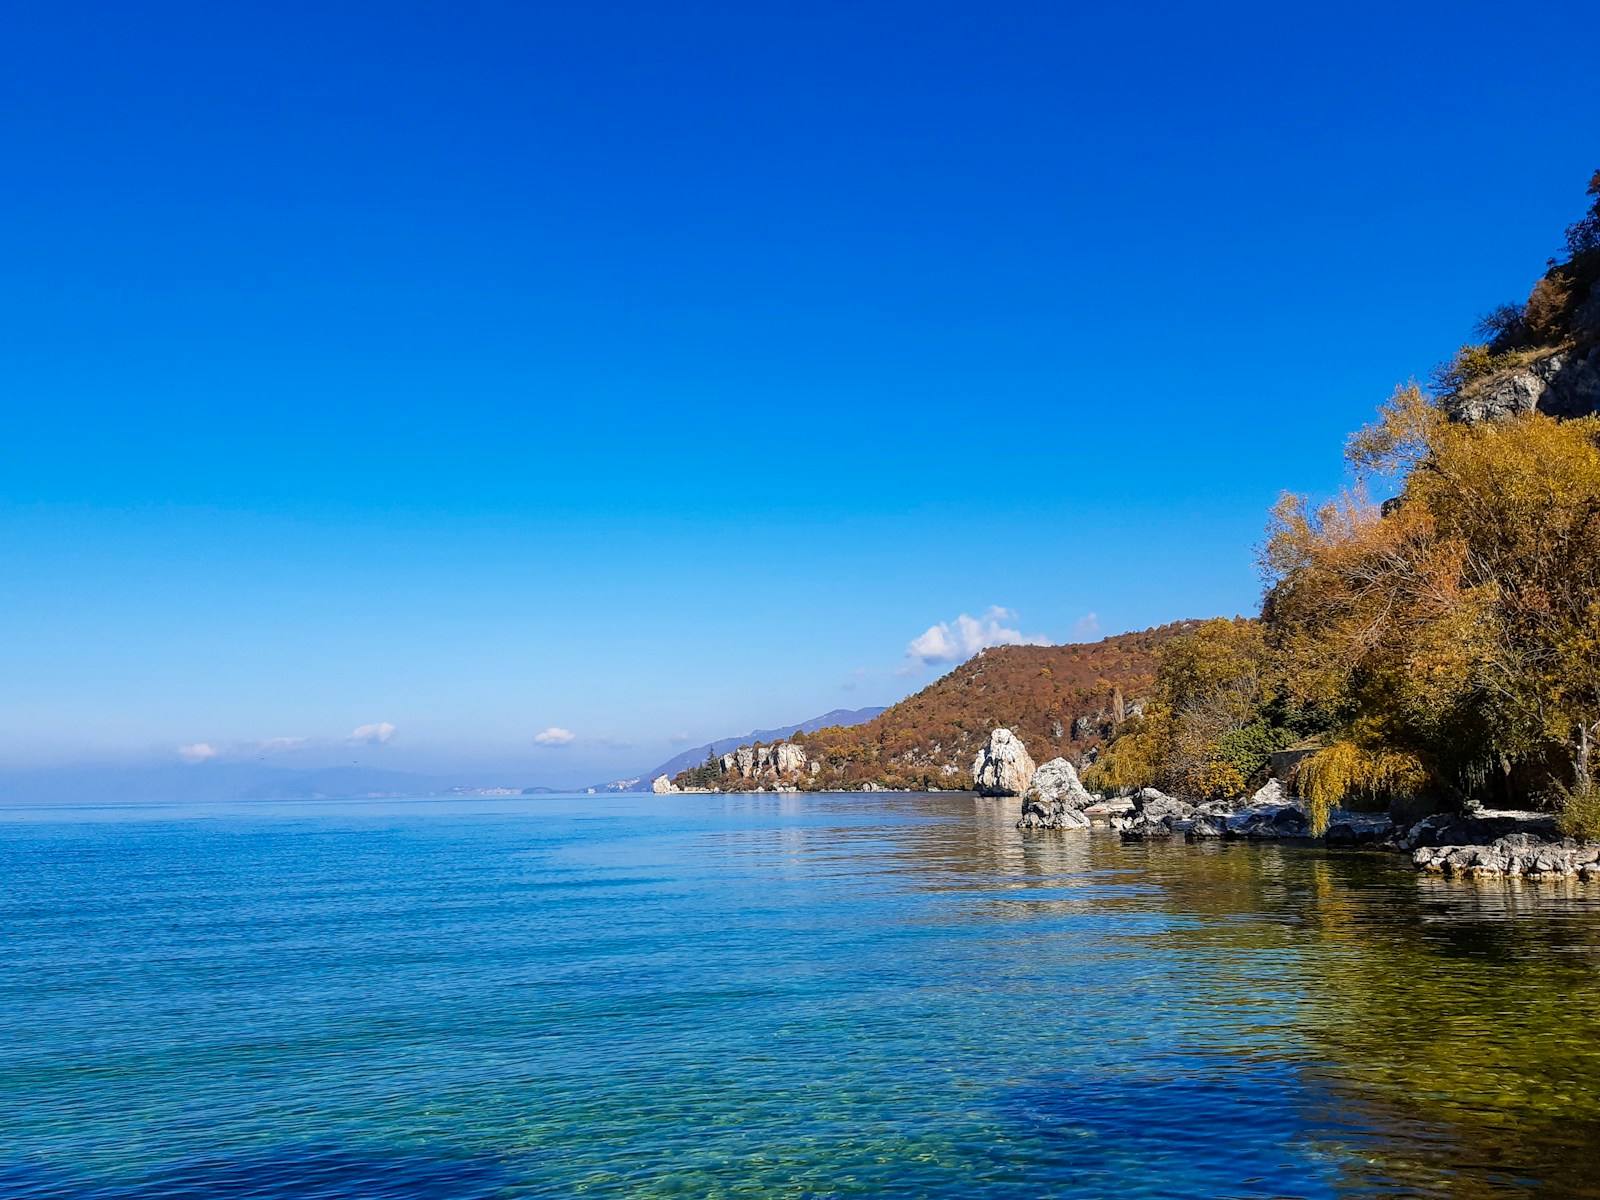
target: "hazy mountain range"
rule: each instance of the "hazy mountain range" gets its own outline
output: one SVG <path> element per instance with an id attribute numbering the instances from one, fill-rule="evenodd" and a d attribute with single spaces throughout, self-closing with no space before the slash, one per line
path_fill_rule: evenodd
<path id="1" fill-rule="evenodd" d="M 226 761 L 197 763 L 120 764 L 102 763 L 43 767 L 0 771 L 0 803 L 19 805 L 44 804 L 168 803 L 385 796 L 418 796 L 490 791 L 457 777 L 361 766 L 297 767 Z M 875 717 L 883 708 L 836 710 L 803 722 L 722 739 L 687 750 L 636 778 L 595 785 L 595 790 L 649 790 L 650 780 L 703 762 L 709 753 L 722 753 L 753 741 L 772 741 L 802 730 L 809 732 L 832 725 L 855 725 Z M 569 790 L 535 786 L 524 789 L 529 793 Z"/>
<path id="2" fill-rule="evenodd" d="M 768 743 L 785 739 L 798 731 L 808 733 L 833 726 L 848 727 L 865 723 L 887 710 L 884 706 L 852 710 L 836 709 L 804 721 L 775 728 L 755 730 L 745 734 L 716 740 L 685 751 L 637 776 L 626 777 L 595 785 L 596 790 L 625 791 L 649 791 L 652 780 L 663 774 L 671 777 L 684 770 L 702 764 L 712 754 L 722 754 L 755 742 Z"/>

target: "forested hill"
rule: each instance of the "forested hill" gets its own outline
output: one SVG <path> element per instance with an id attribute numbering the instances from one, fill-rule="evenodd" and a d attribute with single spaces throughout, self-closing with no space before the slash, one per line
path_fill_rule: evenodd
<path id="1" fill-rule="evenodd" d="M 820 790 L 856 789 L 867 783 L 894 788 L 968 788 L 973 758 L 994 727 L 1007 726 L 1018 733 L 1037 763 L 1061 755 L 1081 763 L 1123 717 L 1112 708 L 1119 697 L 1129 713 L 1140 707 L 1154 686 L 1156 651 L 1168 639 L 1192 627 L 1195 622 L 1181 622 L 1152 629 L 1109 637 L 1098 642 L 1052 646 L 1009 646 L 990 648 L 868 722 L 850 728 L 830 727 L 792 739 L 820 769 L 800 780 L 800 786 Z M 773 780 L 728 778 L 713 770 L 693 770 L 677 776 L 680 785 L 753 788 Z"/>

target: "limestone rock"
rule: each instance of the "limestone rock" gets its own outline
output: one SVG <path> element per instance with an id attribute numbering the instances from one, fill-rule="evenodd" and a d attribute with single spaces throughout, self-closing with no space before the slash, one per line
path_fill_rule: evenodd
<path id="1" fill-rule="evenodd" d="M 1330 814 L 1324 838 L 1325 843 L 1330 846 L 1362 846 L 1393 845 L 1394 823 L 1387 814 L 1375 814 L 1357 813 L 1336 810 Z"/>
<path id="2" fill-rule="evenodd" d="M 1073 765 L 1065 758 L 1057 757 L 1037 768 L 1033 775 L 1026 796 L 1048 803 L 1058 803 L 1079 811 L 1095 803 L 1098 799 L 1083 786 Z"/>
<path id="3" fill-rule="evenodd" d="M 668 794 L 679 793 L 681 790 L 666 774 L 654 778 L 651 787 L 652 792 L 656 794 Z"/>
<path id="4" fill-rule="evenodd" d="M 1518 832 L 1503 836 L 1487 844 L 1465 845 L 1419 846 L 1413 852 L 1413 863 L 1420 870 L 1467 878 L 1525 877 L 1531 879 L 1560 879 L 1576 877 L 1588 881 L 1600 877 L 1600 846 L 1567 839 L 1547 841 L 1532 833 Z"/>
<path id="5" fill-rule="evenodd" d="M 1091 821 L 1082 811 L 1095 803 L 1096 798 L 1084 788 L 1071 764 L 1063 758 L 1058 757 L 1038 768 L 1034 773 L 1023 802 L 1022 815 L 1017 828 L 1088 829 Z"/>
<path id="6" fill-rule="evenodd" d="M 1133 802 L 1129 799 L 1120 797 L 1099 801 L 1081 811 L 1093 823 L 1105 824 L 1117 819 L 1130 817 L 1134 811 Z"/>
<path id="7" fill-rule="evenodd" d="M 1308 814 L 1296 803 L 1268 803 L 1249 807 L 1226 818 L 1227 837 L 1262 839 L 1296 839 L 1310 836 L 1310 820 Z"/>
<path id="8" fill-rule="evenodd" d="M 1549 814 L 1510 810 L 1481 809 L 1471 814 L 1435 814 L 1422 819 L 1403 831 L 1397 839 L 1397 845 L 1401 850 L 1448 845 L 1488 844 L 1514 834 L 1527 834 L 1541 841 L 1555 840 L 1558 836 L 1555 818 Z"/>
<path id="9" fill-rule="evenodd" d="M 1582 357 L 1570 350 L 1556 351 L 1475 382 L 1446 403 L 1446 412 L 1454 420 L 1471 423 L 1499 420 L 1512 415 L 1537 410 L 1552 416 L 1567 418 L 1600 412 L 1600 346 L 1595 347 Z"/>
<path id="10" fill-rule="evenodd" d="M 814 776 L 820 769 L 820 764 L 814 762 L 808 763 L 803 747 L 791 742 L 782 742 L 764 746 L 743 746 L 732 752 L 721 755 L 719 761 L 722 775 L 755 781 L 760 785 L 795 782 L 807 768 Z"/>
<path id="11" fill-rule="evenodd" d="M 1031 792 L 1023 801 L 1021 818 L 1016 825 L 1020 829 L 1090 830 L 1091 826 L 1090 818 L 1081 810 L 1072 808 L 1056 802 L 1040 802 Z"/>
<path id="12" fill-rule="evenodd" d="M 1194 810 L 1188 803 L 1165 794 L 1154 788 L 1144 788 L 1132 798 L 1134 811 L 1131 816 L 1112 819 L 1111 826 L 1125 838 L 1134 840 L 1169 837 L 1190 832 L 1193 826 Z"/>
<path id="13" fill-rule="evenodd" d="M 1034 763 L 1021 742 L 1010 729 L 998 728 L 993 730 L 987 743 L 975 757 L 972 772 L 975 790 L 980 794 L 994 796 L 1020 796 L 1026 793 L 1036 769 Z"/>

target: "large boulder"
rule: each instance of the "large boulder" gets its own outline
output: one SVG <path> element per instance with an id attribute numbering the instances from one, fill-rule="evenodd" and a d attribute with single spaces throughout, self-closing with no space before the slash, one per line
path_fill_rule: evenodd
<path id="1" fill-rule="evenodd" d="M 1084 788 L 1070 762 L 1058 757 L 1038 768 L 1034 773 L 1023 802 L 1022 815 L 1017 828 L 1088 829 L 1091 822 L 1082 810 L 1095 803 L 1096 798 Z"/>
<path id="2" fill-rule="evenodd" d="M 979 794 L 993 796 L 1021 796 L 1026 793 L 1037 768 L 1022 743 L 1010 729 L 998 728 L 993 730 L 987 743 L 975 757 L 972 772 L 975 789 Z"/>
<path id="3" fill-rule="evenodd" d="M 651 786 L 652 792 L 656 794 L 670 794 L 677 793 L 681 790 L 667 775 L 663 774 L 654 779 Z"/>
<path id="4" fill-rule="evenodd" d="M 1096 803 L 1097 799 L 1082 784 L 1073 765 L 1065 758 L 1057 757 L 1037 768 L 1032 777 L 1026 797 L 1037 800 L 1045 804 L 1060 804 L 1079 812 Z"/>

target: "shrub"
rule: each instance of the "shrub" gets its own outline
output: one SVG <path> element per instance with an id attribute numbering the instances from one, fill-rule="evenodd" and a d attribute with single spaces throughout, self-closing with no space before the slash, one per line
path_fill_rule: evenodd
<path id="1" fill-rule="evenodd" d="M 1270 725 L 1264 720 L 1258 720 L 1242 728 L 1223 735 L 1216 743 L 1216 759 L 1230 767 L 1239 779 L 1239 791 L 1266 765 L 1272 752 L 1289 747 L 1301 738 L 1289 728 Z"/>
<path id="2" fill-rule="evenodd" d="M 1563 835 L 1581 840 L 1600 840 L 1600 784 L 1592 782 L 1572 788 L 1561 788 L 1558 815 L 1558 826 Z"/>

